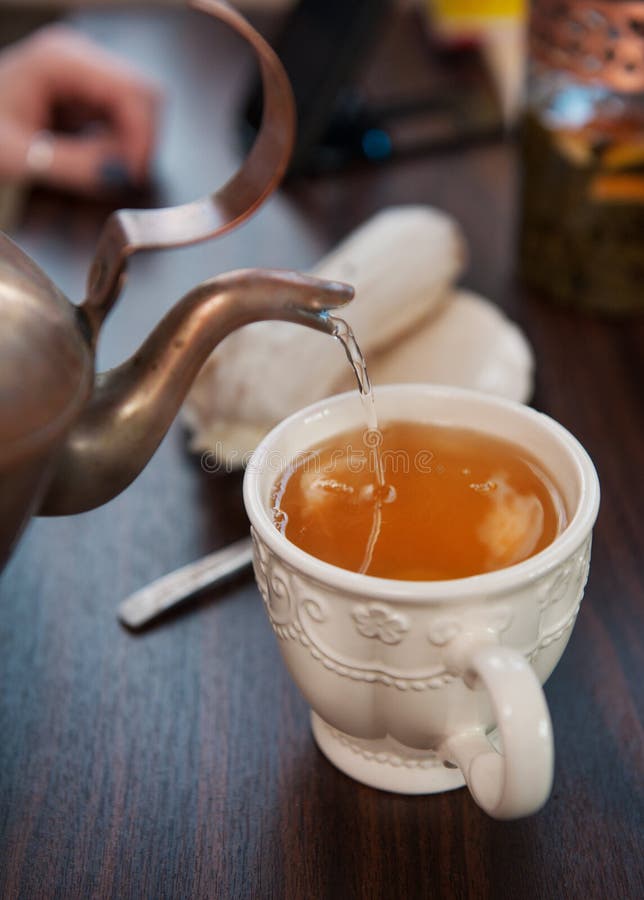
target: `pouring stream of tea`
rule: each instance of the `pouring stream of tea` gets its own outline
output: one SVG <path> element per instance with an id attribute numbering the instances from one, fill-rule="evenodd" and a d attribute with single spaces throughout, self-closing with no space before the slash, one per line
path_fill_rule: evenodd
<path id="1" fill-rule="evenodd" d="M 371 564 L 376 544 L 380 534 L 382 523 L 382 506 L 386 499 L 391 501 L 394 497 L 387 497 L 380 447 L 382 443 L 382 434 L 379 429 L 373 391 L 364 356 L 358 344 L 353 331 L 345 320 L 329 315 L 329 320 L 334 324 L 333 335 L 342 345 L 356 378 L 366 420 L 367 428 L 364 437 L 364 442 L 371 452 L 371 463 L 377 482 L 377 488 L 374 492 L 374 511 L 371 531 L 368 539 L 364 557 L 359 570 L 362 573 L 366 572 Z"/>

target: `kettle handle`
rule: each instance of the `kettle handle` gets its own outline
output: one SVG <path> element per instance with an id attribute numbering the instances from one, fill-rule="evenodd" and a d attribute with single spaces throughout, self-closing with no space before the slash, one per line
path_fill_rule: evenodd
<path id="1" fill-rule="evenodd" d="M 189 0 L 190 6 L 222 20 L 240 35 L 252 46 L 260 66 L 263 89 L 263 113 L 260 127 L 254 143 L 241 168 L 218 191 L 183 205 L 154 210 L 119 210 L 110 215 L 102 231 L 88 277 L 87 296 L 82 306 L 95 342 L 101 324 L 119 295 L 125 276 L 125 268 L 128 257 L 139 250 L 172 248 L 205 240 L 230 231 L 254 213 L 280 183 L 288 165 L 295 139 L 295 105 L 288 77 L 277 55 L 259 33 L 237 12 L 221 0 Z"/>

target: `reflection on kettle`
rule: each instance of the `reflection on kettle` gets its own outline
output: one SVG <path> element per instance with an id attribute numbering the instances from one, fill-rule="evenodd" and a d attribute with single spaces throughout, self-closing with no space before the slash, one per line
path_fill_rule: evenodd
<path id="1" fill-rule="evenodd" d="M 191 0 L 191 5 L 223 20 L 251 43 L 260 64 L 264 93 L 264 117 L 255 144 L 240 170 L 215 194 L 182 206 L 160 210 L 115 212 L 106 222 L 90 272 L 87 297 L 81 306 L 72 305 L 31 259 L 3 234 L 0 239 L 0 568 L 31 515 L 71 514 L 94 508 L 118 494 L 138 475 L 162 440 L 196 374 L 214 346 L 230 332 L 246 324 L 264 319 L 282 319 L 332 333 L 321 311 L 346 303 L 354 295 L 351 287 L 290 272 L 256 269 L 226 273 L 195 286 L 166 316 L 135 355 L 111 372 L 94 375 L 95 349 L 100 327 L 122 288 L 127 258 L 138 250 L 173 247 L 213 237 L 232 229 L 251 215 L 278 185 L 289 159 L 294 137 L 294 107 L 288 80 L 274 52 L 238 13 L 216 0 Z"/>

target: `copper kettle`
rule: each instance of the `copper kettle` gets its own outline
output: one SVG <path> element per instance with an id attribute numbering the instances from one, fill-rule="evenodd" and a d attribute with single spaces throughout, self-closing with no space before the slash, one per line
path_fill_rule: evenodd
<path id="1" fill-rule="evenodd" d="M 250 216 L 273 191 L 283 176 L 293 145 L 295 122 L 294 103 L 286 74 L 271 48 L 236 11 L 218 0 L 191 0 L 190 5 L 224 21 L 251 44 L 260 63 L 264 95 L 263 120 L 254 145 L 240 170 L 217 193 L 180 207 L 145 211 L 123 210 L 113 213 L 106 222 L 89 275 L 86 300 L 73 306 L 31 259 L 4 235 L 0 235 L 0 568 L 32 514 L 53 515 L 77 513 L 101 505 L 122 491 L 143 469 L 164 436 L 197 372 L 216 344 L 230 332 L 250 322 L 266 319 L 287 320 L 332 333 L 323 311 L 346 303 L 354 292 L 347 285 L 315 279 L 292 272 L 255 269 L 227 273 L 201 283 L 183 297 L 130 359 L 109 372 L 94 374 L 95 349 L 100 329 L 123 284 L 127 258 L 137 250 L 174 247 L 210 238 L 230 230 Z"/>

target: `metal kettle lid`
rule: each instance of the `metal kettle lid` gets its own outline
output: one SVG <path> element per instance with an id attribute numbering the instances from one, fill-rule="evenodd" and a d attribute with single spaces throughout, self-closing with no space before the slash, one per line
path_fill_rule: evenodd
<path id="1" fill-rule="evenodd" d="M 76 320 L 77 310 L 32 260 L 4 234 L 0 235 L 0 464 L 45 451 L 69 425 L 79 411 L 90 389 L 92 374 L 91 351 L 82 336 Z"/>

